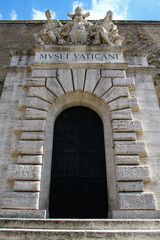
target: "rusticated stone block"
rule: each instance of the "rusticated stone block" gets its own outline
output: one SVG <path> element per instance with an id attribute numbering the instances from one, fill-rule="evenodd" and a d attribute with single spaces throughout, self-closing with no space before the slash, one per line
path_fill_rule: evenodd
<path id="1" fill-rule="evenodd" d="M 140 159 L 138 155 L 136 156 L 137 155 L 129 156 L 125 155 L 127 156 L 115 156 L 115 161 L 118 166 L 118 164 L 121 165 L 126 165 L 131 164 L 132 165 L 136 164 L 140 164 Z"/>
<path id="2" fill-rule="evenodd" d="M 29 209 L 25 210 L 21 209 L 22 210 L 6 209 L 0 209 L 0 217 L 3 218 L 38 218 L 38 219 L 42 218 L 46 218 L 46 211 L 44 210 L 27 210 Z"/>
<path id="3" fill-rule="evenodd" d="M 109 90 L 112 86 L 111 78 L 101 78 L 99 82 L 94 91 L 94 95 L 95 94 L 100 97 Z"/>
<path id="4" fill-rule="evenodd" d="M 49 70 L 47 69 L 43 70 L 37 69 L 39 70 L 33 70 L 32 73 L 32 77 L 34 78 L 39 77 L 43 78 L 43 77 L 47 78 L 45 77 L 56 77 L 57 73 L 57 70 Z"/>
<path id="5" fill-rule="evenodd" d="M 66 93 L 69 92 L 73 91 L 73 82 L 72 78 L 71 69 L 60 69 L 59 68 L 57 77 L 61 84 L 63 88 Z"/>
<path id="6" fill-rule="evenodd" d="M 47 82 L 46 86 L 54 95 L 58 97 L 59 96 L 64 94 L 64 92 L 60 84 L 57 79 L 58 78 L 47 78 Z"/>
<path id="7" fill-rule="evenodd" d="M 18 106 L 20 110 L 22 109 L 29 108 L 33 108 L 43 110 L 48 111 L 51 105 L 51 104 L 39 98 L 35 97 L 29 97 L 26 99 L 21 99 L 19 102 L 19 106 Z"/>
<path id="8" fill-rule="evenodd" d="M 86 91 L 93 92 L 94 89 L 96 85 L 100 79 L 100 70 L 98 69 L 87 69 L 86 79 L 85 83 L 85 87 L 84 90 Z"/>
<path id="9" fill-rule="evenodd" d="M 142 121 L 136 120 L 113 120 L 112 124 L 112 128 L 114 132 L 136 132 L 137 134 L 141 134 L 143 132 Z"/>
<path id="10" fill-rule="evenodd" d="M 115 154 L 118 155 L 125 155 L 123 154 L 130 155 L 128 154 L 134 155 L 147 156 L 146 148 L 145 143 L 146 142 L 138 141 L 120 141 L 122 142 L 118 141 L 116 141 L 114 142 L 115 146 Z"/>
<path id="11" fill-rule="evenodd" d="M 81 69 L 76 68 L 78 69 L 73 68 L 72 70 L 73 74 L 73 78 L 75 90 L 83 90 L 84 84 L 85 75 L 86 71 L 87 70 L 83 69 L 79 68 Z"/>
<path id="12" fill-rule="evenodd" d="M 113 81 L 113 86 L 127 86 L 130 90 L 135 89 L 135 80 L 132 78 L 114 78 Z"/>
<path id="13" fill-rule="evenodd" d="M 42 99 L 43 100 L 48 102 L 52 104 L 53 102 L 56 98 L 46 87 L 30 87 L 28 94 L 28 96 L 33 97 L 37 97 Z"/>
<path id="14" fill-rule="evenodd" d="M 34 131 L 36 132 L 37 131 L 44 132 L 45 130 L 45 120 L 18 120 L 17 122 L 16 120 L 15 127 L 15 131 L 28 131 L 26 132 L 32 131 L 30 132 Z"/>
<path id="15" fill-rule="evenodd" d="M 19 191 L 26 192 L 26 191 L 33 192 L 39 192 L 40 190 L 40 182 L 38 181 L 15 181 L 14 184 L 13 190 L 15 191 Z"/>
<path id="16" fill-rule="evenodd" d="M 135 182 L 118 182 L 117 184 L 117 188 L 119 192 L 142 192 L 144 188 L 144 185 L 142 181 L 137 181 Z"/>
<path id="17" fill-rule="evenodd" d="M 101 70 L 101 73 L 102 77 L 106 78 L 104 77 L 108 78 L 106 77 L 110 77 L 117 78 L 115 77 L 121 78 L 125 78 L 126 76 L 126 74 L 124 70 Z"/>
<path id="18" fill-rule="evenodd" d="M 130 140 L 131 142 L 131 140 L 135 141 L 136 139 L 136 133 L 131 132 L 127 133 L 129 132 L 124 133 L 118 132 L 114 132 L 113 135 L 113 140 Z"/>
<path id="19" fill-rule="evenodd" d="M 31 78 L 29 79 L 25 79 L 23 82 L 23 87 L 30 87 L 37 86 L 38 87 L 45 86 L 45 78 Z"/>
<path id="20" fill-rule="evenodd" d="M 111 114 L 111 119 L 114 120 L 124 119 L 129 120 L 133 119 L 132 109 L 130 108 L 121 110 L 113 111 L 109 114 Z"/>
<path id="21" fill-rule="evenodd" d="M 25 114 L 25 118 L 28 119 L 46 119 L 47 115 L 47 111 L 44 111 L 31 108 L 26 108 Z"/>
<path id="22" fill-rule="evenodd" d="M 15 165 L 9 165 L 8 167 L 7 174 L 7 178 L 11 180 L 40 180 L 41 178 L 41 165 L 19 165 L 13 164 Z"/>
<path id="23" fill-rule="evenodd" d="M 22 192 L 24 193 L 18 192 L 8 192 L 4 194 L 2 205 L 2 208 L 17 209 L 36 209 L 34 210 L 38 209 L 39 197 L 39 193 L 28 193 Z"/>
<path id="24" fill-rule="evenodd" d="M 139 109 L 138 99 L 136 98 L 132 98 L 122 97 L 118 99 L 117 99 L 110 103 L 109 102 L 109 107 L 110 111 L 112 111 L 120 109 L 128 108 L 132 108 L 133 111 L 138 111 Z"/>
<path id="25" fill-rule="evenodd" d="M 22 132 L 21 137 L 22 140 L 44 140 L 44 132 Z"/>
<path id="26" fill-rule="evenodd" d="M 22 164 L 40 164 L 41 166 L 42 162 L 42 156 L 38 155 L 37 156 L 35 155 L 19 155 L 18 158 L 17 163 Z"/>
<path id="27" fill-rule="evenodd" d="M 43 153 L 43 148 L 44 142 L 42 141 L 26 141 L 20 140 L 22 141 L 14 141 L 12 144 L 11 152 L 13 153 L 20 154 L 31 154 L 35 155 L 37 154 L 42 155 Z"/>
<path id="28" fill-rule="evenodd" d="M 129 91 L 127 87 L 112 87 L 109 91 L 102 96 L 102 99 L 106 102 L 104 103 L 108 103 L 120 97 L 128 97 L 129 95 Z"/>
<path id="29" fill-rule="evenodd" d="M 155 204 L 155 200 L 154 195 L 155 194 L 147 192 L 145 193 L 119 193 L 119 205 L 120 209 L 129 209 L 127 210 L 136 209 L 154 209 L 156 208 Z"/>
<path id="30" fill-rule="evenodd" d="M 137 166 L 116 166 L 117 180 L 118 181 L 137 181 L 141 180 L 146 181 L 150 181 L 150 175 L 149 166 L 145 165 L 139 165 Z"/>

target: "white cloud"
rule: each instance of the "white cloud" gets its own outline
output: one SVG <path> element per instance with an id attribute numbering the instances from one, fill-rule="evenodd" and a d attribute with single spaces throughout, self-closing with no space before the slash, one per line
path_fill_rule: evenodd
<path id="1" fill-rule="evenodd" d="M 113 18 L 117 20 L 123 20 L 127 18 L 128 9 L 128 5 L 130 1 L 131 0 L 92 0 L 91 9 L 85 9 L 84 7 L 84 12 L 85 12 L 89 11 L 91 16 L 87 19 L 101 19 L 105 17 L 107 11 L 111 10 L 112 12 L 113 10 Z M 73 10 L 78 6 L 82 7 L 86 4 L 81 1 L 74 1 L 72 5 L 73 6 Z"/>
<path id="2" fill-rule="evenodd" d="M 2 20 L 2 14 L 0 14 L 0 20 Z"/>
<path id="3" fill-rule="evenodd" d="M 33 9 L 32 10 L 32 19 L 35 20 L 46 20 L 45 11 L 44 12 L 39 10 Z M 55 19 L 56 16 L 55 12 L 52 12 L 53 19 Z"/>
<path id="4" fill-rule="evenodd" d="M 18 16 L 15 10 L 13 9 L 10 14 L 11 20 L 17 20 L 17 16 Z"/>

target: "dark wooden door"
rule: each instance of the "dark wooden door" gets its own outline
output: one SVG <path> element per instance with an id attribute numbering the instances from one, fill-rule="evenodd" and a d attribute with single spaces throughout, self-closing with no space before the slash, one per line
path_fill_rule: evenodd
<path id="1" fill-rule="evenodd" d="M 53 150 L 52 164 L 49 211 L 50 213 L 50 218 L 107 218 L 107 193 L 106 172 L 104 146 L 103 125 L 100 118 L 93 110 L 83 107 L 72 107 L 67 109 L 60 114 L 56 120 L 54 129 Z"/>

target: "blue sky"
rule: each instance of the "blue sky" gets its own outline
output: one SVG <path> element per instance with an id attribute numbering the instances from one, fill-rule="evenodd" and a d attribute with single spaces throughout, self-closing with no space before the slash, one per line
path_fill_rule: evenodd
<path id="1" fill-rule="evenodd" d="M 70 0 L 59 0 L 55 1 L 47 0 L 0 0 L 0 19 L 3 20 L 27 20 L 25 19 L 32 20 L 32 19 L 39 20 L 46 19 L 44 14 L 45 10 L 50 9 L 53 13 L 53 18 L 62 20 L 67 19 L 67 12 L 72 12 L 76 6 L 80 6 L 86 11 L 90 11 L 91 15 L 88 19 L 98 19 L 103 18 L 108 10 L 112 10 L 114 14 L 114 19 L 117 20 L 160 20 L 160 0 L 87 0 L 89 1 L 83 0 L 76 0 L 78 1 Z"/>

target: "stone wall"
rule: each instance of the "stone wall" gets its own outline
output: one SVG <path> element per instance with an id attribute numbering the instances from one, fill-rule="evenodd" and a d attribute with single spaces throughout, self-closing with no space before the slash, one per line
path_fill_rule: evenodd
<path id="1" fill-rule="evenodd" d="M 127 51 L 130 50 L 143 51 L 148 53 L 148 60 L 150 64 L 156 67 L 153 74 L 154 84 L 156 89 L 159 102 L 160 104 L 160 45 L 159 41 L 160 35 L 160 21 L 115 21 L 118 27 L 120 34 L 125 37 L 125 41 L 124 41 L 123 45 L 126 46 Z M 0 52 L 1 56 L 0 61 L 0 93 L 3 87 L 5 76 L 5 72 L 3 68 L 5 66 L 9 66 L 11 57 L 10 55 L 10 51 L 15 50 L 32 50 L 33 46 L 35 45 L 35 41 L 33 37 L 33 33 L 39 32 L 45 22 L 45 21 L 28 21 L 0 21 Z M 62 21 L 60 22 L 64 23 L 67 21 Z"/>

